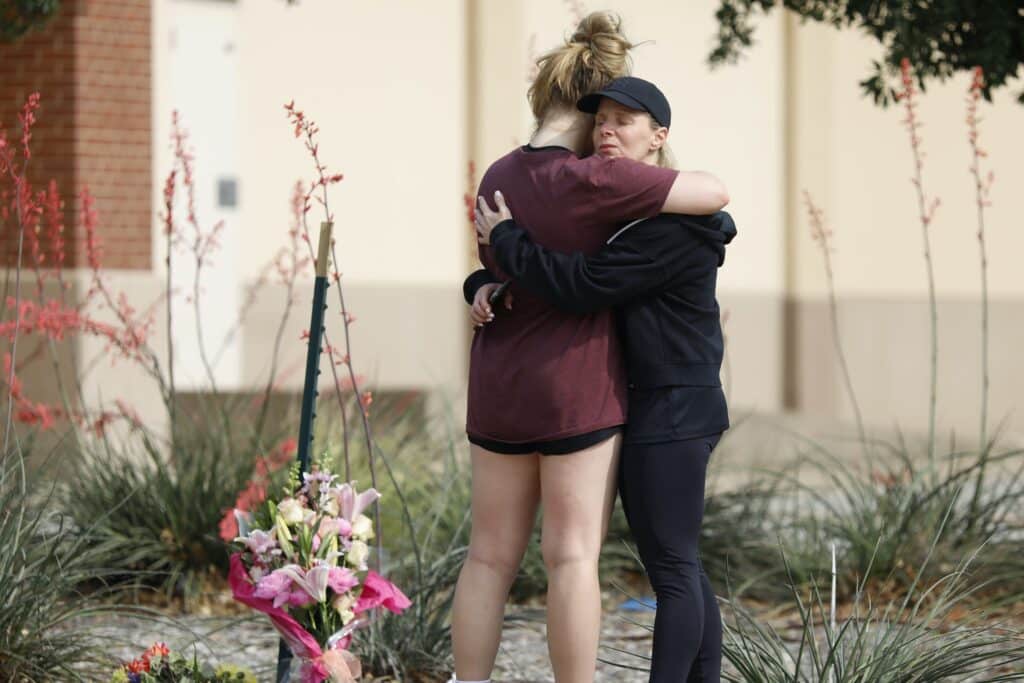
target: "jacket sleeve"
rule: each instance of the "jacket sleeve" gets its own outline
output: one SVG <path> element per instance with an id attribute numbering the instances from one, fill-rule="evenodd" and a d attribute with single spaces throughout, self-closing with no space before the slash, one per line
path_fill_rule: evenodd
<path id="1" fill-rule="evenodd" d="M 589 257 L 578 252 L 569 254 L 549 250 L 533 242 L 525 231 L 511 220 L 507 220 L 495 227 L 489 239 L 501 269 L 519 283 L 559 308 L 576 313 L 587 313 L 615 306 L 653 289 L 668 281 L 670 273 L 662 259 L 652 258 L 636 247 L 627 236 L 612 241 L 598 253 Z"/>
<path id="2" fill-rule="evenodd" d="M 502 282 L 484 267 L 475 271 L 466 277 L 463 284 L 463 292 L 466 303 L 472 305 L 477 291 L 482 286 L 489 283 L 495 283 Z"/>

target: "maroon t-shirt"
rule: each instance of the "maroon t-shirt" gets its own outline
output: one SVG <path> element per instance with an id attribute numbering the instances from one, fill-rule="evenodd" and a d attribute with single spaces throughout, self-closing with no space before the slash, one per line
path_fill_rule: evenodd
<path id="1" fill-rule="evenodd" d="M 519 443 L 566 438 L 625 423 L 627 400 L 625 370 L 611 310 L 581 316 L 560 311 L 513 282 L 513 310 L 495 305 L 495 319 L 475 332 L 470 355 L 467 432 L 475 438 Z M 623 223 L 659 214 L 678 172 L 624 159 L 605 159 L 595 155 L 580 159 L 565 148 L 523 148 L 513 151 L 489 166 L 477 192 L 492 203 L 495 190 L 502 192 L 516 220 L 537 243 L 557 251 L 595 253 Z M 488 246 L 480 249 L 481 260 L 491 272 L 505 279 Z"/>

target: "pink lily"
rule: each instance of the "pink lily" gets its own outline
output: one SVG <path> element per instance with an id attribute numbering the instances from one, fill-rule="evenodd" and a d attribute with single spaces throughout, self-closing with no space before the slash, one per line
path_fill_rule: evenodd
<path id="1" fill-rule="evenodd" d="M 275 535 L 274 530 L 268 532 L 260 530 L 253 530 L 246 536 L 241 536 L 235 539 L 235 541 L 244 544 L 250 552 L 257 556 L 263 556 L 269 553 L 278 547 Z"/>
<path id="2" fill-rule="evenodd" d="M 371 488 L 357 495 L 351 484 L 346 483 L 336 489 L 335 493 L 340 510 L 340 516 L 352 523 L 367 508 L 382 496 L 376 489 Z"/>
<path id="3" fill-rule="evenodd" d="M 344 539 L 352 535 L 352 525 L 348 520 L 338 517 L 326 517 L 320 522 L 319 532 L 323 537 L 327 538 L 332 535 L 336 535 Z"/>
<path id="4" fill-rule="evenodd" d="M 295 584 L 301 588 L 316 602 L 325 602 L 327 598 L 326 591 L 328 584 L 328 579 L 331 567 L 324 565 L 318 565 L 307 571 L 303 571 L 298 565 L 288 565 L 276 571 L 278 571 L 289 577 Z"/>

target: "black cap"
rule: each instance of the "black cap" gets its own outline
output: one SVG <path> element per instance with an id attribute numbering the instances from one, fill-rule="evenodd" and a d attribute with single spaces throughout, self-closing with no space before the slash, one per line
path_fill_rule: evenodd
<path id="1" fill-rule="evenodd" d="M 640 78 L 627 76 L 615 79 L 601 91 L 586 95 L 577 102 L 577 108 L 581 111 L 592 114 L 597 112 L 602 98 L 606 97 L 626 106 L 635 109 L 645 111 L 650 114 L 655 121 L 662 126 L 669 127 L 671 122 L 671 110 L 667 99 L 661 91 L 652 83 Z"/>

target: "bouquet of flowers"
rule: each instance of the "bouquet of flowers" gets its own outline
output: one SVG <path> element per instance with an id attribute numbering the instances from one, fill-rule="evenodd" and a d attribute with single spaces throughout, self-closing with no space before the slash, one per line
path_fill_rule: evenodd
<path id="1" fill-rule="evenodd" d="M 174 653 L 163 643 L 156 643 L 145 651 L 140 657 L 121 665 L 110 678 L 111 683 L 256 683 L 256 678 L 251 672 L 231 665 L 223 665 L 214 669 L 200 665 L 196 659 L 189 660 L 178 654 Z"/>
<path id="2" fill-rule="evenodd" d="M 377 573 L 368 570 L 369 541 L 374 537 L 373 523 L 363 512 L 381 496 L 374 488 L 358 493 L 353 483 L 336 484 L 337 477 L 324 470 L 303 474 L 300 487 L 297 469 L 293 471 L 286 491 L 292 492 L 276 503 L 272 500 L 253 512 L 235 511 L 240 535 L 235 540 L 243 549 L 231 556 L 229 580 L 235 599 L 267 615 L 295 656 L 301 683 L 348 683 L 357 680 L 361 674 L 358 660 L 347 651 L 354 631 L 366 623 L 366 613 L 381 606 L 397 614 L 412 604 L 398 588 Z"/>

